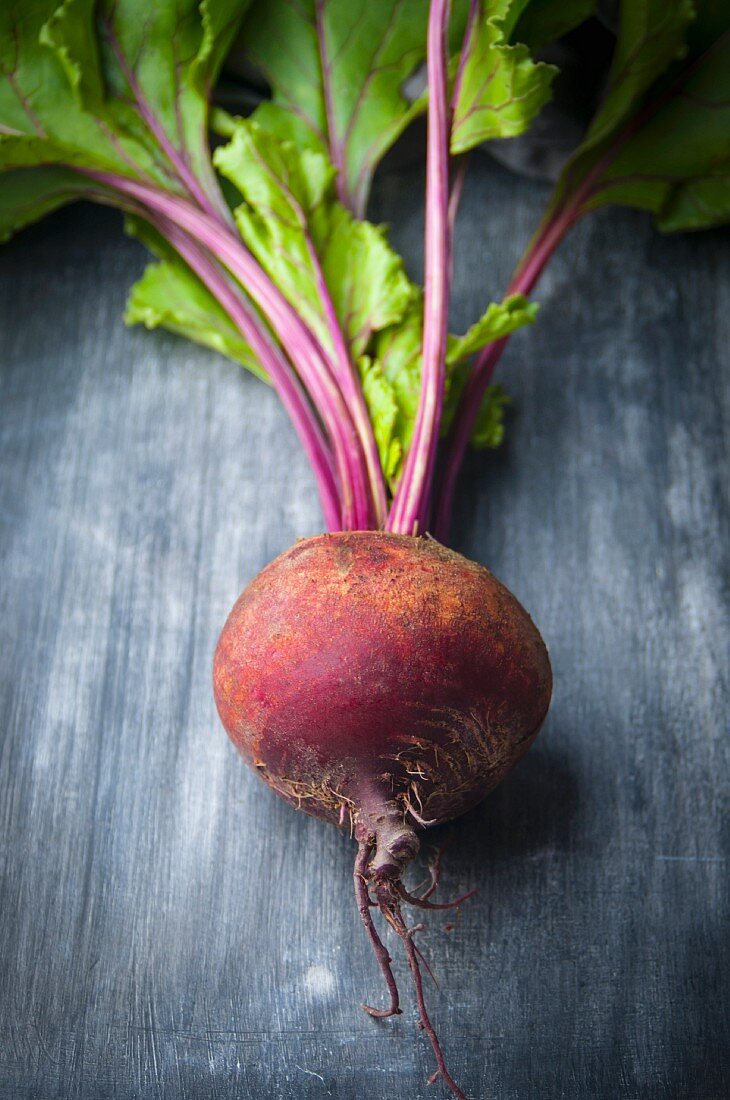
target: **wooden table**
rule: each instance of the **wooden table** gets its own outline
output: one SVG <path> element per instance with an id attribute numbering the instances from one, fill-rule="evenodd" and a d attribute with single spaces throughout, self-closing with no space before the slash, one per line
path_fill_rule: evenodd
<path id="1" fill-rule="evenodd" d="M 171 336 L 123 328 L 125 293 L 145 261 L 113 213 L 78 206 L 25 233 L 0 251 L 0 891 L 0 1095 L 3 1100 L 213 1100 L 335 1097 L 339 1100 L 444 1097 L 443 1086 L 426 1087 L 433 1059 L 410 1006 L 398 1021 L 373 1022 L 357 1006 L 383 994 L 350 892 L 353 845 L 332 829 L 291 811 L 246 771 L 219 726 L 210 691 L 211 656 L 218 631 L 238 591 L 273 555 L 321 527 L 312 478 L 273 393 L 231 363 Z M 459 501 L 453 545 L 492 567 L 534 614 L 550 647 L 555 673 L 555 701 L 539 742 L 516 772 L 480 807 L 455 825 L 444 873 L 444 895 L 475 885 L 479 891 L 452 932 L 436 917 L 422 941 L 441 985 L 429 997 L 454 1074 L 473 1099 L 623 1098 L 712 1100 L 730 1095 L 728 860 L 728 372 L 730 337 L 730 235 L 726 232 L 661 239 L 640 214 L 613 211 L 579 226 L 541 283 L 542 318 L 513 341 L 502 374 L 515 398 L 504 449 L 470 458 Z M 545 202 L 545 189 L 476 158 L 459 219 L 453 327 L 465 326 L 500 291 Z M 422 212 L 418 171 L 403 170 L 382 180 L 373 206 L 418 274 Z"/>

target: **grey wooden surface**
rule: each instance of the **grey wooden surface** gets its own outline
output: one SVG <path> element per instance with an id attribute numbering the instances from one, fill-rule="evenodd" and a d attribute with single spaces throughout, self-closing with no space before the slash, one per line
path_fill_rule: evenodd
<path id="1" fill-rule="evenodd" d="M 245 771 L 218 725 L 208 681 L 214 640 L 236 593 L 269 558 L 321 525 L 311 477 L 274 396 L 231 364 L 171 336 L 124 330 L 120 320 L 126 290 L 145 262 L 139 245 L 122 237 L 116 214 L 78 206 L 27 233 L 0 251 L 0 892 L 0 1097 L 4 1100 L 228 1100 L 232 1098 L 427 1098 L 445 1094 L 424 1084 L 433 1064 L 412 1012 L 381 1025 L 357 1007 L 382 993 L 350 894 L 353 847 L 333 829 L 294 813 Z M 532 611 L 549 645 L 555 669 L 555 703 L 537 746 L 501 789 L 455 826 L 445 869 L 444 892 L 479 887 L 454 932 L 433 918 L 424 942 L 442 987 L 429 997 L 455 1075 L 474 1099 L 617 1098 L 712 1100 L 730 1095 L 730 952 L 728 910 L 728 367 L 730 340 L 730 234 L 660 239 L 640 215 L 614 211 L 578 228 L 542 284 L 543 317 L 514 341 L 503 372 L 516 399 L 503 452 L 470 459 L 459 503 L 454 545 L 492 567 Z M 459 223 L 454 325 L 471 321 L 488 293 L 498 293 L 546 198 L 542 186 L 517 179 L 485 161 L 475 162 Z M 374 216 L 388 218 L 414 272 L 420 270 L 420 180 L 407 170 L 383 181 L 374 201 Z"/>

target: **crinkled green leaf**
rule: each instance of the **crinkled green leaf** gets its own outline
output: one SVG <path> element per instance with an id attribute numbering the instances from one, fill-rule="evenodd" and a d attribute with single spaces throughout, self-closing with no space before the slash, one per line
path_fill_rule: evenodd
<path id="1" fill-rule="evenodd" d="M 411 299 L 411 288 L 400 257 L 389 247 L 385 229 L 364 221 L 355 220 L 345 208 L 338 204 L 314 229 L 315 239 L 322 255 L 325 278 L 331 288 L 336 311 L 355 356 L 369 345 L 372 335 L 401 318 Z"/>
<path id="2" fill-rule="evenodd" d="M 140 176 L 168 190 L 183 190 L 181 182 L 172 175 L 171 159 L 177 153 L 205 186 L 212 179 L 206 133 L 208 90 L 248 3 L 244 0 L 161 0 L 152 5 L 143 0 L 7 0 L 0 9 L 0 169 L 12 169 L 0 173 L 0 237 L 4 237 L 58 206 L 91 190 L 89 180 L 71 170 L 76 166 Z M 263 377 L 262 370 L 221 307 L 183 262 L 171 253 L 159 264 L 150 266 L 131 292 L 127 318 L 153 327 L 161 325 L 223 352 Z"/>
<path id="3" fill-rule="evenodd" d="M 88 189 L 87 182 L 76 173 L 66 169 L 49 166 L 41 168 L 22 168 L 0 173 L 0 242 L 4 242 L 21 229 L 56 209 L 85 195 Z"/>
<path id="4" fill-rule="evenodd" d="M 234 212 L 243 239 L 325 347 L 333 348 L 320 284 L 322 276 L 354 359 L 365 353 L 373 333 L 399 320 L 410 299 L 411 289 L 400 258 L 389 246 L 383 229 L 356 219 L 335 197 L 333 167 L 322 152 L 283 141 L 252 119 L 239 121 L 229 144 L 216 150 L 215 162 L 220 171 L 236 186 L 245 201 Z"/>
<path id="5" fill-rule="evenodd" d="M 701 229 L 730 222 L 730 158 L 727 159 L 725 168 L 695 180 L 688 180 L 681 185 L 672 187 L 663 202 L 658 219 L 659 228 L 666 231 Z"/>
<path id="6" fill-rule="evenodd" d="M 513 40 L 524 43 L 532 49 L 536 49 L 566 34 L 590 17 L 596 9 L 597 0 L 531 0 L 520 16 L 513 35 Z"/>
<path id="7" fill-rule="evenodd" d="M 491 303 L 481 318 L 473 324 L 463 337 L 449 336 L 447 348 L 447 366 L 452 367 L 467 357 L 472 355 L 487 345 L 508 335 L 527 324 L 535 320 L 539 307 L 537 303 L 531 302 L 523 295 L 511 295 L 499 303 Z"/>
<path id="8" fill-rule="evenodd" d="M 395 433 L 399 410 L 394 389 L 390 381 L 385 377 L 381 364 L 366 356 L 362 356 L 358 364 L 364 397 L 373 428 L 381 465 L 384 475 L 389 482 L 395 478 L 400 466 L 402 455 L 402 443 Z"/>
<path id="9" fill-rule="evenodd" d="M 524 0 L 483 0 L 479 17 L 473 22 L 458 64 L 456 101 L 454 107 L 450 149 L 456 154 L 462 153 L 487 140 L 514 137 L 524 132 L 550 97 L 551 85 L 557 70 L 554 66 L 533 60 L 526 45 L 510 43 L 510 36 L 516 21 L 524 6 Z"/>
<path id="10" fill-rule="evenodd" d="M 418 407 L 421 383 L 421 352 L 423 328 L 423 304 L 421 292 L 413 287 L 413 295 L 410 305 L 401 321 L 379 332 L 374 343 L 374 363 L 388 387 L 396 412 L 391 431 L 391 449 L 389 453 L 395 458 L 388 475 L 392 487 L 399 477 L 403 457 L 407 454 L 412 438 Z M 397 448 L 393 448 L 393 441 L 397 441 Z"/>
<path id="11" fill-rule="evenodd" d="M 207 136 L 207 94 L 248 6 L 247 0 L 156 0 L 102 0 L 98 14 L 99 40 L 107 92 L 111 94 L 116 123 L 143 138 L 145 114 L 150 110 L 162 141 L 175 151 L 205 185 L 210 182 L 210 158 Z"/>
<path id="12" fill-rule="evenodd" d="M 200 0 L 199 9 L 203 32 L 196 54 L 191 64 L 190 73 L 191 82 L 207 98 L 217 78 L 223 63 L 249 6 L 252 0 Z"/>
<path id="13" fill-rule="evenodd" d="M 142 242 L 160 261 L 147 266 L 142 277 L 130 290 L 125 315 L 126 324 L 143 324 L 149 329 L 161 327 L 213 349 L 237 362 L 265 381 L 269 378 L 224 309 L 158 230 L 141 218 L 130 216 L 125 219 L 125 231 Z"/>
<path id="14" fill-rule="evenodd" d="M 183 190 L 180 181 L 174 177 L 168 154 L 176 154 L 215 193 L 211 181 L 206 129 L 207 109 L 205 95 L 248 3 L 242 0 L 161 0 L 152 4 L 141 0 L 11 0 L 0 5 L 0 168 L 54 163 L 103 170 L 150 179 L 169 190 Z"/>
<path id="15" fill-rule="evenodd" d="M 586 150 L 595 148 L 629 119 L 657 78 L 663 74 L 671 63 L 685 52 L 686 31 L 694 13 L 692 0 L 623 0 L 621 7 L 621 26 L 601 107 L 593 119 L 582 148 Z"/>
<path id="16" fill-rule="evenodd" d="M 503 442 L 505 433 L 504 418 L 505 409 L 511 399 L 501 384 L 495 383 L 488 387 L 480 407 L 471 439 L 471 445 L 478 449 L 497 449 Z"/>
<path id="17" fill-rule="evenodd" d="M 323 345 L 331 346 L 326 324 L 314 266 L 314 244 L 311 238 L 310 220 L 322 204 L 331 202 L 334 171 L 322 153 L 285 143 L 263 130 L 252 120 L 238 122 L 231 142 L 215 151 L 215 163 L 222 175 L 233 183 L 244 200 L 235 210 L 238 228 L 249 247 L 303 318 L 316 333 Z"/>
<path id="18" fill-rule="evenodd" d="M 423 320 L 423 302 L 421 293 L 414 287 L 410 306 L 401 321 L 379 333 L 375 341 L 372 368 L 379 368 L 378 381 L 386 384 L 389 414 L 394 402 L 396 410 L 395 419 L 388 421 L 388 433 L 381 451 L 381 462 L 386 448 L 390 463 L 386 472 L 392 486 L 397 482 L 403 459 L 410 447 L 418 409 L 421 380 L 421 355 Z M 448 431 L 460 393 L 468 374 L 468 358 L 485 346 L 512 333 L 535 319 L 538 307 L 519 294 L 489 306 L 484 315 L 462 336 L 451 335 L 448 339 L 446 388 L 441 431 Z M 501 419 L 500 412 L 507 400 L 496 401 L 491 413 L 481 413 L 478 428 L 483 446 L 496 445 Z"/>
<path id="19" fill-rule="evenodd" d="M 414 104 L 404 96 L 403 83 L 425 58 L 428 0 L 256 0 L 244 25 L 240 39 L 242 48 L 266 74 L 273 91 L 273 102 L 258 111 L 259 122 L 283 138 L 323 151 L 338 170 L 339 198 L 359 216 L 363 215 L 375 167 L 412 119 L 424 109 L 423 100 Z M 457 50 L 466 22 L 469 0 L 457 0 L 453 7 L 450 29 L 453 45 Z"/>
<path id="20" fill-rule="evenodd" d="M 143 324 L 149 329 L 161 327 L 211 348 L 246 367 L 259 377 L 266 379 L 264 371 L 224 310 L 192 271 L 177 257 L 149 264 L 144 273 L 131 289 L 125 314 L 126 324 Z"/>
<path id="21" fill-rule="evenodd" d="M 24 0 L 10 0 L 0 6 L 0 168 L 55 163 L 127 173 L 137 171 L 159 179 L 159 167 L 153 143 L 140 143 L 134 134 L 117 126 L 109 103 L 104 100 L 104 84 L 94 26 L 92 0 L 68 0 L 60 6 L 53 0 L 29 3 Z"/>
<path id="22" fill-rule="evenodd" d="M 60 160 L 66 163 L 111 167 L 118 167 L 119 156 L 101 129 L 98 121 L 86 115 L 79 102 L 78 86 L 69 81 L 70 59 L 41 39 L 47 21 L 53 18 L 57 0 L 5 0 L 0 6 L 0 169 L 18 166 L 28 166 Z M 76 23 L 82 26 L 91 16 L 77 4 Z M 94 57 L 87 59 L 90 70 L 94 68 Z M 80 30 L 76 36 L 77 44 L 84 38 Z"/>
<path id="23" fill-rule="evenodd" d="M 602 174 L 600 185 L 586 204 L 587 208 L 613 203 L 635 206 L 651 210 L 661 228 L 667 230 L 696 229 L 724 223 L 730 219 L 730 9 L 725 10 L 723 35 L 717 39 L 702 36 L 702 15 L 690 41 L 691 53 L 680 71 L 669 78 L 668 86 L 657 90 L 655 95 L 663 98 L 661 105 L 621 147 Z M 716 34 L 717 22 L 711 21 L 708 26 Z"/>
<path id="24" fill-rule="evenodd" d="M 572 202 L 581 212 L 613 202 L 650 210 L 663 229 L 699 228 L 727 221 L 730 216 L 730 19 L 730 6 L 723 0 L 697 0 L 694 9 L 690 0 L 624 0 L 621 10 L 620 31 L 604 101 L 591 126 L 585 140 L 567 166 L 553 198 L 548 216 Z"/>
<path id="25" fill-rule="evenodd" d="M 39 39 L 41 46 L 49 47 L 55 54 L 63 69 L 79 105 L 94 113 L 104 116 L 106 112 L 105 91 L 98 46 L 95 17 L 95 0 L 63 0 L 40 30 Z"/>

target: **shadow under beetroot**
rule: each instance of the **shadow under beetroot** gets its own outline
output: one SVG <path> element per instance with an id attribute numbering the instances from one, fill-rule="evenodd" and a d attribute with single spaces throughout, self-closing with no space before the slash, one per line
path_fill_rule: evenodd
<path id="1" fill-rule="evenodd" d="M 457 866 L 519 858 L 569 849 L 579 825 L 580 797 L 578 777 L 566 754 L 537 743 L 499 786 L 474 808 L 454 821 L 421 834 L 422 852 L 425 857 L 435 848 L 448 844 L 448 864 L 452 872 Z"/>

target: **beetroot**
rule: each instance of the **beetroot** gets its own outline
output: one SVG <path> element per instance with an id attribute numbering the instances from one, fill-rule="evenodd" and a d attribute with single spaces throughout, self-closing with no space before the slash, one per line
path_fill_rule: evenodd
<path id="1" fill-rule="evenodd" d="M 218 350 L 272 383 L 312 466 L 329 535 L 300 543 L 264 570 L 240 598 L 222 634 L 215 659 L 215 697 L 228 732 L 251 766 L 287 802 L 348 829 L 358 842 L 354 881 L 359 911 L 386 980 L 391 1004 L 373 1016 L 400 1011 L 391 960 L 372 919 L 376 909 L 402 941 L 414 982 L 422 1026 L 430 1036 L 444 1083 L 464 1096 L 448 1073 L 424 1004 L 420 968 L 424 963 L 401 907 L 446 908 L 433 902 L 439 858 L 426 893 L 410 894 L 401 880 L 418 847 L 416 829 L 445 821 L 467 810 L 504 776 L 533 740 L 549 704 L 552 674 L 543 642 L 525 611 L 490 573 L 422 535 L 447 540 L 456 482 L 468 445 L 499 446 L 505 396 L 491 381 L 511 334 L 535 319 L 537 305 L 529 299 L 554 250 L 587 213 L 614 202 L 651 210 L 663 230 L 693 229 L 728 222 L 726 105 L 730 52 L 730 5 L 708 0 L 620 5 L 615 52 L 597 113 L 567 164 L 502 300 L 490 303 L 462 336 L 448 333 L 453 236 L 470 149 L 523 134 L 549 96 L 556 68 L 532 57 L 525 41 L 543 46 L 589 16 L 594 5 L 434 0 L 394 4 L 344 0 L 188 0 L 148 5 L 141 44 L 137 0 L 101 4 L 11 0 L 0 9 L 0 78 L 0 239 L 75 197 L 117 207 L 161 262 L 150 266 L 132 291 L 126 319 L 169 328 Z M 422 289 L 413 282 L 382 228 L 365 220 L 370 184 L 379 162 L 417 114 L 427 110 Z M 216 110 L 216 152 L 207 145 L 208 96 L 238 32 L 243 61 L 265 75 L 272 96 L 244 119 Z M 415 99 L 403 93 L 424 60 L 427 86 Z M 284 459 L 288 445 L 283 438 L 273 453 Z M 555 21 L 558 8 L 577 10 Z"/>
<path id="2" fill-rule="evenodd" d="M 215 697 L 224 726 L 249 765 L 282 797 L 299 809 L 347 828 L 358 841 L 355 882 L 360 911 L 391 991 L 390 1007 L 370 1013 L 389 1016 L 399 1011 L 398 993 L 387 954 L 369 913 L 375 904 L 403 941 L 414 978 L 422 1023 L 432 1040 L 442 1076 L 457 1095 L 463 1095 L 448 1074 L 423 1003 L 417 947 L 401 913 L 401 901 L 436 909 L 428 893 L 417 897 L 406 892 L 400 877 L 419 848 L 415 829 L 444 822 L 468 810 L 498 783 L 530 746 L 547 712 L 551 693 L 551 670 L 545 644 L 524 608 L 489 571 L 432 540 L 376 531 L 357 531 L 324 535 L 300 541 L 265 568 L 239 597 L 222 632 L 213 662 Z"/>

